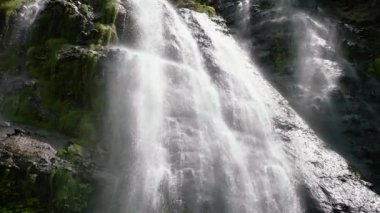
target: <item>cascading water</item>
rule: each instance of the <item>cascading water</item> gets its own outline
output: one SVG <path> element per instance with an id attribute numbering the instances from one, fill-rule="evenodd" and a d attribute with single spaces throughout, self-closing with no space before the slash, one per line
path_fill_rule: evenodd
<path id="1" fill-rule="evenodd" d="M 19 56 L 20 64 L 23 64 L 24 56 L 26 50 L 23 50 L 25 44 L 27 40 L 29 35 L 29 31 L 31 27 L 35 21 L 38 15 L 42 10 L 47 0 L 37 0 L 30 3 L 22 7 L 22 8 L 17 15 L 15 22 L 15 24 L 12 28 L 9 33 L 9 40 L 6 41 L 6 48 L 3 50 L 0 50 L 0 56 L 3 51 L 5 52 L 8 49 L 12 49 L 16 48 L 19 52 Z M 26 80 L 26 73 L 22 73 L 22 76 L 11 76 L 13 75 L 6 72 L 1 75 L 0 82 L 0 101 L 2 96 L 8 92 L 13 90 L 19 85 L 15 83 L 21 79 Z"/>
<path id="2" fill-rule="evenodd" d="M 102 211 L 117 212 L 300 212 L 300 204 L 293 185 L 291 168 L 287 166 L 273 132 L 273 125 L 259 94 L 251 81 L 257 73 L 248 59 L 232 38 L 221 33 L 219 27 L 202 15 L 196 14 L 184 13 L 186 20 L 193 19 L 201 26 L 198 30 L 203 30 L 214 48 L 208 50 L 220 72 L 206 71 L 203 58 L 191 33 L 180 17 L 168 3 L 163 0 L 135 0 L 131 2 L 136 20 L 135 28 L 138 38 L 132 49 L 123 47 L 114 48 L 121 54 L 120 63 L 110 78 L 109 95 L 110 99 L 107 129 L 110 131 L 113 155 L 110 164 L 115 176 L 114 184 L 106 194 L 111 200 Z"/>
<path id="3" fill-rule="evenodd" d="M 27 38 L 25 38 L 29 33 L 28 31 L 35 21 L 38 15 L 42 10 L 45 6 L 46 0 L 36 0 L 31 2 L 31 3 L 24 6 L 23 6 L 18 15 L 16 21 L 15 26 L 12 33 L 12 42 L 16 43 L 21 42 L 19 43 L 24 43 Z"/>
<path id="4" fill-rule="evenodd" d="M 342 72 L 342 68 L 336 56 L 335 35 L 333 24 L 328 24 L 330 23 L 323 24 L 310 16 L 302 12 L 294 13 L 293 19 L 295 32 L 302 32 L 295 35 L 295 41 L 297 41 L 298 51 L 296 66 L 296 70 L 298 71 L 298 79 L 299 85 L 305 96 L 304 99 L 312 99 L 318 97 L 322 99 L 328 99 L 331 92 L 337 88 L 337 81 Z"/>
<path id="5" fill-rule="evenodd" d="M 343 75 L 350 76 L 355 76 L 339 52 L 339 44 L 336 37 L 336 23 L 324 16 L 318 15 L 324 12 L 317 9 L 317 5 L 311 1 L 282 0 L 280 1 L 269 1 L 267 8 L 262 11 L 258 10 L 260 15 L 256 15 L 256 22 L 251 22 L 246 33 L 248 38 L 253 40 L 253 52 L 267 72 L 267 76 L 288 99 L 298 112 L 309 121 L 318 132 L 329 132 L 323 136 L 331 141 L 337 142 L 339 137 L 337 133 L 342 131 L 340 122 L 334 110 L 334 104 L 332 100 L 332 96 L 340 93 L 339 80 Z M 254 6 L 261 8 L 257 4 Z"/>
<path id="6" fill-rule="evenodd" d="M 25 26 L 29 27 L 29 26 L 33 24 L 37 17 L 39 13 L 43 8 L 45 4 L 46 0 L 37 0 L 23 7 L 22 10 L 19 15 L 23 21 Z"/>
<path id="7" fill-rule="evenodd" d="M 21 96 L 9 96 L 18 110 L 30 115 L 29 106 L 39 110 L 40 103 L 51 103 L 39 97 L 45 95 L 44 86 L 52 83 L 49 79 L 28 81 L 22 65 L 32 60 L 29 55 L 36 56 L 44 74 L 49 72 L 53 79 L 68 69 L 79 74 L 80 79 L 67 77 L 69 87 L 74 79 L 90 87 L 95 86 L 91 80 L 100 81 L 98 86 L 103 89 L 102 71 L 107 71 L 107 83 L 106 94 L 100 93 L 100 101 L 106 95 L 106 111 L 104 144 L 94 144 L 99 158 L 109 157 L 108 161 L 92 163 L 86 151 L 74 144 L 63 151 L 62 159 L 73 155 L 73 174 L 68 161 L 54 157 L 51 165 L 66 164 L 61 168 L 52 167 L 50 181 L 44 180 L 51 190 L 43 191 L 43 202 L 49 194 L 49 204 L 58 211 L 83 211 L 87 207 L 88 212 L 125 212 L 129 213 L 170 212 L 236 212 L 240 213 L 305 212 L 377 212 L 380 208 L 380 196 L 370 190 L 366 182 L 354 172 L 343 158 L 328 148 L 291 108 L 288 103 L 263 77 L 249 56 L 230 34 L 223 20 L 180 8 L 179 13 L 165 0 L 120 0 L 119 5 L 105 5 L 114 13 L 117 7 L 125 9 L 116 14 L 116 23 L 103 25 L 104 18 L 98 17 L 103 10 L 96 1 L 60 2 L 46 9 L 41 19 L 36 18 L 44 4 L 45 0 L 38 0 L 24 7 L 15 19 L 14 33 L 20 42 L 5 40 L 10 47 L 21 47 L 27 43 L 27 33 L 35 20 L 41 21 L 36 28 L 41 33 L 49 17 L 59 10 L 63 18 L 78 18 L 86 23 L 78 38 L 59 47 L 49 41 L 56 40 L 60 41 L 69 35 L 54 34 L 36 46 L 32 45 L 28 50 L 40 50 L 43 54 L 28 54 L 28 60 L 20 56 L 14 72 L 22 80 L 16 83 L 6 75 L 8 69 L 0 70 L 5 83 L 0 83 L 0 93 L 15 87 L 21 87 Z M 295 36 L 299 42 L 297 47 L 297 81 L 304 99 L 312 99 L 316 96 L 325 97 L 335 87 L 336 75 L 341 67 L 325 55 L 334 55 L 333 37 L 328 26 L 310 16 L 298 11 L 293 14 L 292 0 L 284 0 L 274 9 L 285 13 L 269 21 L 276 22 L 290 20 L 302 34 Z M 113 31 L 116 27 L 120 45 L 111 47 L 93 43 L 92 38 L 104 28 Z M 80 119 L 79 132 L 92 132 L 90 113 L 79 110 L 58 120 L 65 123 L 83 112 L 84 116 Z M 248 18 L 238 23 L 245 25 L 253 20 L 254 0 L 243 0 L 239 11 Z M 79 64 L 90 56 L 92 63 L 95 52 L 100 66 L 93 79 L 85 77 L 91 73 Z M 12 135 L 6 134 L 6 138 L 33 136 L 18 130 Z M 90 189 L 95 189 L 96 201 L 87 203 Z M 56 115 L 42 108 L 37 117 Z M 17 208 L 29 208 L 29 201 L 24 207 L 24 196 Z M 333 70 L 332 75 L 323 73 L 316 67 L 321 67 L 325 70 Z M 31 192 L 33 203 L 40 205 L 39 199 Z M 59 78 L 58 86 L 66 85 L 65 78 Z M 32 175 L 40 185 L 39 175 Z M 29 186 L 21 188 L 28 194 Z M 237 1 L 227 1 L 235 7 Z M 37 71 L 32 76 L 41 79 Z M 95 110 L 103 110 L 102 105 L 98 105 Z M 23 158 L 15 155 L 17 162 Z M 17 175 L 22 170 L 15 167 Z M 317 85 L 311 83 L 320 78 Z M 24 99 L 28 99 L 24 110 Z M 29 96 L 29 86 L 33 94 Z M 116 26 L 123 22 L 125 26 Z M 63 172 L 66 167 L 70 172 Z M 73 95 L 68 91 L 67 96 Z"/>
<path id="8" fill-rule="evenodd" d="M 244 0 L 239 3 L 240 11 L 240 12 L 242 19 L 240 22 L 241 28 L 245 28 L 244 29 L 249 26 L 250 18 L 251 15 L 250 14 L 251 11 L 250 10 L 251 0 Z"/>
<path id="9" fill-rule="evenodd" d="M 342 67 L 340 63 L 342 60 L 337 52 L 335 27 L 334 23 L 327 19 L 318 19 L 298 8 L 297 4 L 307 4 L 307 2 L 300 2 L 292 0 L 283 0 L 278 2 L 274 8 L 276 18 L 267 21 L 271 22 L 275 21 L 284 23 L 291 30 L 289 39 L 293 41 L 290 48 L 295 52 L 293 65 L 295 80 L 294 84 L 298 87 L 298 100 L 304 102 L 300 105 L 307 104 L 314 104 L 315 100 L 323 101 L 328 104 L 330 93 L 337 88 L 337 81 L 342 72 Z M 293 59 L 287 59 L 290 61 Z"/>

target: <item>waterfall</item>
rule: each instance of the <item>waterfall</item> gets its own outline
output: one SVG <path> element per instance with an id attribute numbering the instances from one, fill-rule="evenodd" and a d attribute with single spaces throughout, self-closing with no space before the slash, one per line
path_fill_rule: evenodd
<path id="1" fill-rule="evenodd" d="M 276 12 L 280 18 L 278 20 L 289 24 L 288 26 L 291 31 L 291 38 L 294 43 L 292 48 L 295 53 L 294 65 L 295 73 L 295 83 L 299 90 L 299 95 L 302 99 L 298 98 L 303 104 L 314 104 L 315 100 L 325 101 L 328 105 L 329 94 L 337 88 L 337 80 L 342 74 L 342 67 L 341 63 L 342 59 L 337 50 L 336 31 L 335 33 L 336 25 L 332 21 L 326 18 L 316 17 L 300 9 L 298 5 L 298 1 L 290 0 L 281 0 L 276 7 Z"/>
<path id="2" fill-rule="evenodd" d="M 270 2 L 263 11 L 258 10 L 260 15 L 256 15 L 256 22 L 250 21 L 247 34 L 252 44 L 253 54 L 257 57 L 266 72 L 267 76 L 286 97 L 299 113 L 319 132 L 323 132 L 323 138 L 336 142 L 340 140 L 338 134 L 342 132 L 340 120 L 335 108 L 334 97 L 344 99 L 339 82 L 344 76 L 355 76 L 339 51 L 339 41 L 337 37 L 337 24 L 332 20 L 312 1 L 282 0 Z M 255 7 L 261 7 L 256 3 Z"/>
<path id="3" fill-rule="evenodd" d="M 27 27 L 31 26 L 33 24 L 37 17 L 39 13 L 43 8 L 46 2 L 46 0 L 36 0 L 31 3 L 23 7 L 19 15 L 20 19 L 22 20 L 22 24 Z"/>
<path id="4" fill-rule="evenodd" d="M 115 212 L 300 212 L 300 205 L 292 181 L 292 172 L 281 152 L 280 144 L 276 139 L 273 126 L 264 102 L 265 92 L 255 87 L 255 82 L 264 79 L 254 77 L 259 73 L 246 55 L 239 47 L 232 37 L 222 34 L 219 26 L 211 21 L 204 15 L 188 12 L 183 15 L 187 22 L 195 21 L 201 27 L 197 30 L 205 32 L 201 36 L 211 42 L 209 53 L 220 71 L 215 74 L 201 53 L 197 42 L 183 20 L 165 0 L 135 0 L 131 2 L 136 22 L 134 29 L 138 35 L 136 42 L 133 46 L 121 46 L 113 48 L 118 53 L 117 62 L 112 65 L 109 80 L 109 102 L 107 132 L 111 143 L 112 157 L 110 161 L 110 167 L 115 177 L 113 186 L 106 192 L 108 200 L 104 211 Z"/>
<path id="5" fill-rule="evenodd" d="M 15 25 L 13 28 L 11 43 L 15 43 L 16 45 L 19 41 L 22 45 L 27 40 L 26 36 L 28 36 L 30 27 L 32 26 L 39 14 L 43 9 L 45 5 L 46 1 L 47 0 L 34 0 L 36 1 L 32 1 L 28 4 L 23 6 L 17 16 Z"/>
<path id="6" fill-rule="evenodd" d="M 303 90 L 306 99 L 311 99 L 317 97 L 324 99 L 328 99 L 330 94 L 337 86 L 338 77 L 342 74 L 342 68 L 339 62 L 339 58 L 336 58 L 335 34 L 333 24 L 328 23 L 324 24 L 312 17 L 302 12 L 299 12 L 293 15 L 295 32 L 299 32 L 294 35 L 297 42 L 298 54 L 296 59 L 298 74 L 298 80 L 301 90 Z"/>
<path id="7" fill-rule="evenodd" d="M 251 9 L 250 11 L 251 4 L 251 0 L 244 0 L 239 3 L 241 17 L 242 19 L 240 25 L 241 25 L 240 27 L 244 29 L 248 27 L 249 25 L 250 19 L 251 13 L 250 15 Z"/>
<path id="8" fill-rule="evenodd" d="M 212 22 L 208 16 L 184 9 L 178 14 L 166 0 L 130 0 L 128 5 L 132 13 L 134 40 L 111 48 L 114 61 L 108 65 L 108 105 L 105 138 L 111 154 L 108 166 L 109 181 L 94 212 L 216 212 L 247 212 L 257 213 L 318 211 L 331 212 L 337 207 L 325 204 L 334 200 L 359 211 L 362 194 L 369 198 L 367 209 L 375 209 L 380 200 L 357 177 L 341 181 L 340 177 L 354 176 L 343 158 L 325 147 L 325 145 L 294 111 L 284 99 L 263 77 L 249 56 L 228 32 L 222 19 L 214 18 Z M 341 193 L 348 190 L 353 193 Z"/>
<path id="9" fill-rule="evenodd" d="M 8 51 L 12 52 L 12 54 L 17 54 L 19 59 L 19 65 L 24 64 L 26 50 L 24 49 L 28 38 L 30 29 L 35 21 L 38 15 L 44 7 L 46 0 L 36 0 L 31 2 L 28 4 L 23 6 L 18 13 L 15 19 L 14 24 L 9 32 L 5 36 L 10 39 L 5 40 L 5 48 L 0 50 L 0 54 L 9 54 Z M 13 82 L 18 79 L 19 81 L 20 77 L 25 80 L 27 79 L 25 71 L 20 74 L 23 76 L 13 76 L 12 73 L 5 72 L 0 75 L 0 101 L 7 92 L 14 90 L 18 85 Z"/>

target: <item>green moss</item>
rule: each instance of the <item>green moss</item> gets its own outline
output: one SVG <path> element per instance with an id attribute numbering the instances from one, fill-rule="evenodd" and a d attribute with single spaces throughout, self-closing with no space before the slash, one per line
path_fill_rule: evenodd
<path id="1" fill-rule="evenodd" d="M 39 17 L 38 22 L 35 22 L 30 36 L 29 46 L 40 46 L 44 44 L 47 40 L 54 38 L 59 38 L 65 40 L 71 44 L 76 44 L 83 39 L 83 34 L 86 30 L 86 28 L 91 20 L 88 16 L 90 13 L 87 14 L 83 13 L 78 13 L 78 9 L 71 1 L 55 0 L 47 3 L 47 5 L 51 9 L 42 11 Z M 89 9 L 83 12 L 89 12 L 90 9 L 88 7 L 82 6 L 79 11 L 82 12 L 82 10 Z"/>
<path id="2" fill-rule="evenodd" d="M 2 0 L 4 1 L 0 3 L 0 9 L 3 10 L 10 10 L 15 11 L 23 6 L 26 3 L 31 1 L 29 0 Z"/>
<path id="3" fill-rule="evenodd" d="M 33 46 L 28 49 L 27 54 L 26 66 L 31 76 L 32 77 L 46 80 L 50 80 L 49 78 L 50 74 L 54 69 L 59 56 L 59 52 L 67 43 L 66 39 L 58 38 L 51 38 L 42 46 Z"/>
<path id="4" fill-rule="evenodd" d="M 42 202 L 36 192 L 37 185 L 29 178 L 23 174 L 13 172 L 9 169 L 1 168 L 3 172 L 0 172 L 0 212 L 5 213 L 13 213 L 17 212 L 28 213 L 39 213 L 46 212 L 46 210 L 42 204 Z"/>
<path id="5" fill-rule="evenodd" d="M 216 15 L 216 13 L 215 8 L 211 7 L 212 6 L 208 6 L 205 4 L 199 3 L 195 3 L 195 5 L 193 7 L 194 10 L 198 12 L 205 13 L 211 17 Z"/>
<path id="6" fill-rule="evenodd" d="M 115 23 L 117 15 L 118 9 L 118 4 L 119 4 L 117 0 L 109 0 L 107 1 L 103 1 L 102 8 L 102 23 L 111 25 Z"/>
<path id="7" fill-rule="evenodd" d="M 7 31 L 10 28 L 6 27 L 9 25 L 11 20 L 17 15 L 17 10 L 18 10 L 25 4 L 31 1 L 29 0 L 3 0 L 0 4 L 0 11 L 4 11 L 5 17 L 6 28 L 9 28 L 5 30 Z"/>
<path id="8" fill-rule="evenodd" d="M 91 185 L 81 180 L 68 171 L 63 169 L 57 169 L 52 172 L 51 177 L 52 197 L 51 206 L 50 208 L 56 212 L 69 213 L 84 212 L 88 206 L 89 197 L 92 191 Z"/>
<path id="9" fill-rule="evenodd" d="M 42 113 L 36 105 L 37 99 L 34 94 L 32 89 L 27 88 L 22 89 L 14 91 L 6 95 L 4 99 L 0 105 L 0 113 L 13 121 L 30 125 L 43 126 L 46 124 Z"/>
<path id="10" fill-rule="evenodd" d="M 101 100 L 102 95 L 97 95 L 99 91 L 99 78 L 97 68 L 99 55 L 93 50 L 100 46 L 107 45 L 117 40 L 115 23 L 118 7 L 118 1 L 114 0 L 97 2 L 89 1 L 85 4 L 81 4 L 79 8 L 80 14 L 76 11 L 72 1 L 56 0 L 47 3 L 50 10 L 43 11 L 33 28 L 31 38 L 27 45 L 25 64 L 29 76 L 37 81 L 34 89 L 18 90 L 6 95 L 4 101 L 0 106 L 0 111 L 12 121 L 51 130 L 58 131 L 74 138 L 75 143 L 86 144 L 96 140 L 98 122 L 94 112 L 104 104 Z M 12 51 L 16 54 L 2 54 L 0 60 L 0 71 L 18 70 L 18 66 L 23 66 L 16 51 Z M 15 8 L 22 5 L 26 0 L 21 3 L 17 0 L 11 1 L 1 2 L 1 9 L 8 8 Z M 93 12 L 102 15 L 93 21 Z M 11 2 L 15 5 L 10 6 Z M 57 16 L 61 18 L 52 18 Z"/>
<path id="11" fill-rule="evenodd" d="M 285 46 L 283 42 L 279 40 L 276 40 L 275 45 L 273 51 L 273 56 L 272 61 L 273 59 L 274 68 L 275 72 L 280 73 L 284 71 L 287 65 L 289 56 L 287 55 Z"/>
<path id="12" fill-rule="evenodd" d="M 376 77 L 380 79 L 380 56 L 376 58 L 375 58 L 372 63 L 369 64 L 369 73 L 370 73 Z"/>
<path id="13" fill-rule="evenodd" d="M 278 72 L 283 72 L 285 69 L 287 62 L 287 60 L 285 55 L 282 51 L 281 53 L 276 54 L 274 59 L 274 63 L 275 71 Z"/>
<path id="14" fill-rule="evenodd" d="M 216 12 L 214 7 L 211 6 L 214 4 L 214 0 L 171 0 L 178 6 L 176 7 L 181 7 L 188 8 L 201 13 L 205 13 L 209 15 L 210 17 L 215 16 Z"/>
<path id="15" fill-rule="evenodd" d="M 93 12 L 93 8 L 89 5 L 85 4 L 81 4 L 79 8 L 80 12 L 86 16 L 87 17 L 89 17 Z"/>
<path id="16" fill-rule="evenodd" d="M 74 161 L 75 157 L 80 156 L 82 156 L 83 152 L 83 149 L 81 145 L 77 144 L 73 144 L 68 147 L 63 149 L 58 150 L 57 152 L 57 156 L 59 156 L 61 158 L 69 161 L 72 162 Z"/>
<path id="17" fill-rule="evenodd" d="M 92 112 L 83 110 L 78 110 L 74 109 L 62 115 L 58 121 L 59 125 L 59 130 L 69 135 L 75 136 L 74 142 L 79 145 L 88 145 L 93 142 L 95 142 L 98 137 L 97 126 L 98 123 L 95 118 Z"/>
<path id="18" fill-rule="evenodd" d="M 22 91 L 16 91 L 12 94 L 8 94 L 1 106 L 1 112 L 14 122 L 32 125 L 50 130 L 58 131 L 70 136 L 76 137 L 75 142 L 83 144 L 87 144 L 96 140 L 97 134 L 96 128 L 97 122 L 94 115 L 95 105 L 99 105 L 97 96 L 98 80 L 96 68 L 98 60 L 98 55 L 94 51 L 68 45 L 65 39 L 57 38 L 53 38 L 48 40 L 44 46 L 33 46 L 28 49 L 26 63 L 30 76 L 38 80 L 38 89 L 32 90 L 28 88 Z"/>
<path id="19" fill-rule="evenodd" d="M 108 25 L 100 23 L 97 23 L 95 26 L 95 31 L 94 38 L 89 41 L 90 45 L 95 46 L 95 47 L 99 45 L 107 45 L 116 41 L 117 41 L 117 35 L 115 25 Z"/>
<path id="20" fill-rule="evenodd" d="M 20 57 L 17 51 L 7 51 L 4 53 L 0 54 L 0 74 L 3 72 L 8 71 L 12 71 L 12 72 L 16 71 Z"/>

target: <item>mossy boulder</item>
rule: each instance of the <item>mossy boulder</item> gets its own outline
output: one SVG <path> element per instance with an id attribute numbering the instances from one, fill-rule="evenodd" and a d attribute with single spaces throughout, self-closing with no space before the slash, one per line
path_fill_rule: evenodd
<path id="1" fill-rule="evenodd" d="M 26 80 L 25 84 L 6 93 L 0 105 L 0 113 L 12 121 L 37 127 L 53 131 L 58 131 L 73 137 L 76 142 L 83 144 L 96 141 L 98 134 L 98 128 L 100 121 L 99 115 L 104 103 L 102 94 L 105 82 L 98 59 L 102 55 L 97 51 L 78 46 L 69 45 L 66 40 L 58 39 L 49 39 L 44 46 L 33 46 L 28 49 L 26 66 L 29 76 L 33 78 L 33 81 Z"/>
<path id="2" fill-rule="evenodd" d="M 27 67 L 32 77 L 38 80 L 38 93 L 41 99 L 41 106 L 47 109 L 51 114 L 55 115 L 49 122 L 52 127 L 61 132 L 84 139 L 85 135 L 92 139 L 91 141 L 95 140 L 95 134 L 98 121 L 96 111 L 102 107 L 101 93 L 105 83 L 98 61 L 100 56 L 98 52 L 90 49 L 77 46 L 71 46 L 66 44 L 61 40 L 48 40 L 46 47 L 31 47 L 28 52 L 28 56 Z"/>

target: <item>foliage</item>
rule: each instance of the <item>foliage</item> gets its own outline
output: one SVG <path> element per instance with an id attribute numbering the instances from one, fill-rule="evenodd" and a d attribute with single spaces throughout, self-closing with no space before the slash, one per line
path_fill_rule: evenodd
<path id="1" fill-rule="evenodd" d="M 208 14 L 210 16 L 215 16 L 216 14 L 215 8 L 210 5 L 212 5 L 214 4 L 214 0 L 174 0 L 175 3 L 180 7 L 185 7 L 196 11 L 199 12 Z"/>
<path id="2" fill-rule="evenodd" d="M 83 212 L 87 208 L 88 204 L 89 197 L 92 191 L 92 188 L 90 184 L 83 182 L 77 177 L 76 177 L 70 172 L 64 169 L 57 169 L 52 172 L 51 177 L 52 196 L 50 209 L 54 209 L 54 212 L 61 213 L 70 213 Z"/>
<path id="3" fill-rule="evenodd" d="M 5 213 L 12 213 L 16 212 L 29 213 L 35 213 L 46 212 L 45 208 L 42 204 L 41 200 L 35 192 L 36 181 L 33 174 L 20 174 L 22 173 L 12 171 L 8 169 L 1 168 L 3 172 L 1 172 L 0 181 L 0 212 Z"/>
<path id="4" fill-rule="evenodd" d="M 214 8 L 210 6 L 204 5 L 206 4 L 197 3 L 193 6 L 192 10 L 193 9 L 198 12 L 205 13 L 210 16 L 215 16 L 216 13 L 215 8 Z"/>

